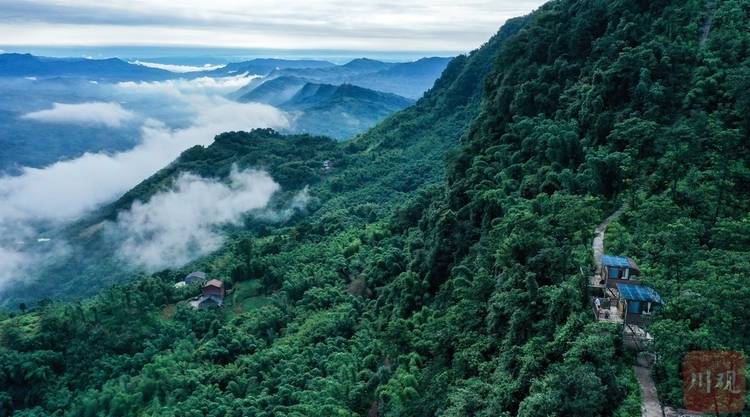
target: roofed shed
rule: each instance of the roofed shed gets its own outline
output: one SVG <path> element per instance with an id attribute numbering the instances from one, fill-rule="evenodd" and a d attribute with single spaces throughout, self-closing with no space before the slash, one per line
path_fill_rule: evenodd
<path id="1" fill-rule="evenodd" d="M 616 285 L 619 293 L 620 299 L 624 304 L 625 320 L 626 323 L 632 323 L 640 325 L 644 320 L 643 315 L 647 316 L 653 313 L 657 307 L 664 304 L 664 302 L 660 295 L 652 288 L 644 285 L 634 284 L 619 283 Z"/>
<path id="2" fill-rule="evenodd" d="M 641 272 L 634 260 L 628 257 L 606 255 L 602 255 L 602 267 L 599 275 L 604 281 L 605 288 L 616 288 L 618 283 L 639 283 L 638 277 L 640 276 Z"/>
<path id="3" fill-rule="evenodd" d="M 225 294 L 225 290 L 223 282 L 216 279 L 212 279 L 207 282 L 203 285 L 202 291 L 203 295 L 208 295 L 220 297 L 222 300 Z"/>

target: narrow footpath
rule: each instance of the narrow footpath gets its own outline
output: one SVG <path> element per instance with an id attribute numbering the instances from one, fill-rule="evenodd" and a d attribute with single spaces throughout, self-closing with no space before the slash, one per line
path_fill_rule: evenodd
<path id="1" fill-rule="evenodd" d="M 620 208 L 609 216 L 600 224 L 595 228 L 595 236 L 592 245 L 592 249 L 597 272 L 601 269 L 601 262 L 604 251 L 604 238 L 606 230 L 610 223 L 619 217 L 626 209 L 628 205 L 623 204 Z"/>
<path id="2" fill-rule="evenodd" d="M 663 417 L 663 413 L 661 404 L 658 398 L 658 395 L 656 387 L 651 376 L 651 362 L 644 359 L 642 361 L 639 357 L 638 364 L 634 366 L 634 371 L 640 387 L 641 395 L 641 409 L 642 417 Z"/>

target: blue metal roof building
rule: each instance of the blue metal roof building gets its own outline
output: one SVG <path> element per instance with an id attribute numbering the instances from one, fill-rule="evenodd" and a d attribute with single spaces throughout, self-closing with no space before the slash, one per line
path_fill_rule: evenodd
<path id="1" fill-rule="evenodd" d="M 664 302 L 660 295 L 653 289 L 644 285 L 633 284 L 617 283 L 616 285 L 621 298 L 630 301 L 636 301 L 651 302 L 660 304 L 664 304 Z"/>
<path id="2" fill-rule="evenodd" d="M 630 262 L 629 264 L 628 258 L 619 256 L 603 255 L 602 258 L 602 264 L 606 266 L 610 266 L 622 268 L 626 268 L 630 267 Z"/>

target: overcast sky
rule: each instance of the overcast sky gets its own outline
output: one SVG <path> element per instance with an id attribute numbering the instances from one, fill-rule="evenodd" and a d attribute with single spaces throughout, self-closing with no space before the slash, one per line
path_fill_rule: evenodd
<path id="1" fill-rule="evenodd" d="M 87 46 L 104 45 L 173 45 L 290 49 L 334 49 L 388 51 L 469 51 L 481 45 L 509 18 L 526 14 L 545 2 L 540 0 L 427 0 L 417 1 L 389 0 L 179 0 L 0 0 L 0 45 L 52 46 L 73 45 Z"/>

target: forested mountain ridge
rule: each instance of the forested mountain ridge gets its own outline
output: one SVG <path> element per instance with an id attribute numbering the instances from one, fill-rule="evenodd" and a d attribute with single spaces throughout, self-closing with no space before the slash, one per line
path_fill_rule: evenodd
<path id="1" fill-rule="evenodd" d="M 77 304 L 53 303 L 3 322 L 0 377 L 4 411 L 26 415 L 134 415 L 170 415 L 573 416 L 638 416 L 638 396 L 618 330 L 593 322 L 580 269 L 591 265 L 589 246 L 594 226 L 625 199 L 630 209 L 608 231 L 608 250 L 636 257 L 649 281 L 668 301 L 653 327 L 660 393 L 673 405 L 681 402 L 678 363 L 688 349 L 747 349 L 746 297 L 748 198 L 748 82 L 750 71 L 750 4 L 739 0 L 724 0 L 711 11 L 704 1 L 643 1 L 563 0 L 548 3 L 526 19 L 510 21 L 496 38 L 468 57 L 455 58 L 425 98 L 342 147 L 344 164 L 310 191 L 322 200 L 319 207 L 299 222 L 235 240 L 226 249 L 193 265 L 228 280 L 240 295 L 253 283 L 253 293 L 218 311 L 195 311 L 174 303 L 193 293 L 172 287 L 178 273 L 165 271 Z M 713 15 L 711 30 L 703 45 L 700 41 L 708 9 Z M 450 155 L 444 182 L 438 162 L 447 151 Z"/>
<path id="2" fill-rule="evenodd" d="M 393 94 L 376 91 L 348 84 L 335 85 L 307 82 L 299 78 L 283 76 L 265 82 L 236 100 L 243 102 L 259 102 L 273 105 L 291 113 L 294 117 L 289 130 L 295 132 L 324 135 L 340 140 L 348 139 L 370 128 L 386 117 L 414 103 L 412 100 Z"/>

